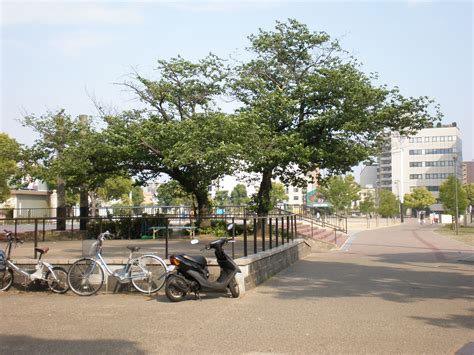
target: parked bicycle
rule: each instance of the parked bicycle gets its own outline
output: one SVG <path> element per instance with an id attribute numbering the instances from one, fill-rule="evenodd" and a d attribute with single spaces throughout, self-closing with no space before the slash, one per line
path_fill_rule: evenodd
<path id="1" fill-rule="evenodd" d="M 114 236 L 107 231 L 98 236 L 96 241 L 92 244 L 91 251 L 91 257 L 82 258 L 73 263 L 69 270 L 67 277 L 68 283 L 72 291 L 81 296 L 89 296 L 97 293 L 104 283 L 104 275 L 106 274 L 115 278 L 119 283 L 123 284 L 131 282 L 136 289 L 141 292 L 147 294 L 151 294 L 160 290 L 163 286 L 165 282 L 167 273 L 175 268 L 173 266 L 167 267 L 166 263 L 159 257 L 155 255 L 149 254 L 134 258 L 133 253 L 139 251 L 140 246 L 126 246 L 130 251 L 129 257 L 126 265 L 118 271 L 112 271 L 102 256 L 103 245 L 103 241 Z"/>
<path id="2" fill-rule="evenodd" d="M 9 289 L 13 283 L 14 279 L 14 273 L 22 275 L 24 280 L 22 283 L 25 287 L 34 282 L 46 282 L 51 291 L 57 293 L 65 293 L 69 288 L 67 282 L 67 271 L 63 268 L 58 266 L 54 266 L 42 260 L 42 256 L 46 254 L 49 250 L 49 247 L 41 248 L 35 248 L 39 255 L 36 265 L 34 269 L 23 269 L 17 266 L 10 258 L 12 249 L 17 247 L 18 244 L 23 244 L 23 241 L 19 238 L 13 235 L 11 231 L 4 230 L 5 234 L 6 234 L 7 244 L 5 251 L 0 251 L 0 290 L 5 291 Z"/>

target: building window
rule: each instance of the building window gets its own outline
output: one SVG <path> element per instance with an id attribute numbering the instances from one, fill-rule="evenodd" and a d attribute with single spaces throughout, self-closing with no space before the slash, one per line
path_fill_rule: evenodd
<path id="1" fill-rule="evenodd" d="M 431 141 L 433 142 L 437 142 L 437 137 L 431 137 Z"/>
<path id="2" fill-rule="evenodd" d="M 454 141 L 454 139 L 455 141 L 454 136 L 448 136 L 447 139 L 448 137 L 448 141 Z"/>
<path id="3" fill-rule="evenodd" d="M 416 140 L 417 143 L 421 143 L 422 141 L 422 137 L 417 137 Z"/>
<path id="4" fill-rule="evenodd" d="M 295 193 L 299 191 L 299 190 L 296 186 L 293 191 L 295 192 Z"/>
<path id="5" fill-rule="evenodd" d="M 422 149 L 412 149 L 414 150 L 409 150 L 409 155 L 421 155 L 422 153 Z"/>
<path id="6" fill-rule="evenodd" d="M 444 161 L 426 161 L 425 163 L 425 167 L 440 167 L 453 166 L 453 164 L 454 162 L 450 160 Z"/>
<path id="7" fill-rule="evenodd" d="M 430 142 L 430 137 L 425 137 L 424 140 L 424 142 Z"/>
<path id="8" fill-rule="evenodd" d="M 409 165 L 411 167 L 422 167 L 422 162 L 410 162 Z"/>
<path id="9" fill-rule="evenodd" d="M 294 196 L 293 200 L 294 199 L 295 200 L 299 200 L 299 196 Z"/>
<path id="10" fill-rule="evenodd" d="M 425 174 L 425 179 L 447 179 L 448 177 L 454 175 L 451 173 L 432 173 L 430 174 Z"/>
<path id="11" fill-rule="evenodd" d="M 440 138 L 440 142 L 445 142 L 446 138 L 445 136 L 440 136 L 442 137 L 438 137 Z"/>
<path id="12" fill-rule="evenodd" d="M 426 189 L 431 192 L 438 192 L 439 190 L 439 186 L 426 186 Z"/>
<path id="13" fill-rule="evenodd" d="M 410 174 L 409 177 L 410 179 L 415 180 L 419 179 L 423 179 L 423 174 Z"/>
<path id="14" fill-rule="evenodd" d="M 429 155 L 430 154 L 449 154 L 453 152 L 453 149 L 451 148 L 441 148 L 437 149 L 427 149 L 425 150 L 425 154 Z"/>

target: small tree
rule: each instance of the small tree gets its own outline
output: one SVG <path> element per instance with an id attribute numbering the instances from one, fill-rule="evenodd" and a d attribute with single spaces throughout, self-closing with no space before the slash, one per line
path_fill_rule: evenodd
<path id="1" fill-rule="evenodd" d="M 320 191 L 325 200 L 329 201 L 334 207 L 337 213 L 345 210 L 347 214 L 347 209 L 351 207 L 352 202 L 360 199 L 359 193 L 360 189 L 359 185 L 355 181 L 354 177 L 350 175 L 344 177 L 340 176 L 336 176 L 329 178 L 325 185 L 320 188 Z"/>
<path id="2" fill-rule="evenodd" d="M 9 182 L 11 177 L 16 173 L 17 169 L 17 162 L 19 158 L 20 152 L 20 147 L 16 140 L 12 139 L 8 135 L 4 133 L 0 133 L 0 202 L 4 202 L 8 199 L 10 195 L 10 191 Z"/>
<path id="3" fill-rule="evenodd" d="M 176 180 L 172 180 L 165 183 L 159 185 L 156 191 L 156 196 L 160 205 L 166 206 L 177 205 L 193 205 L 193 201 L 192 194 L 185 192 L 181 185 Z"/>
<path id="4" fill-rule="evenodd" d="M 433 194 L 424 187 L 419 187 L 414 189 L 411 193 L 405 194 L 404 199 L 405 205 L 410 208 L 418 210 L 423 210 L 436 202 L 436 198 L 432 195 Z"/>
<path id="5" fill-rule="evenodd" d="M 288 200 L 288 196 L 285 191 L 285 187 L 282 183 L 272 182 L 272 187 L 270 195 L 270 204 L 271 208 L 274 208 L 277 204 L 282 203 L 287 200 Z"/>
<path id="6" fill-rule="evenodd" d="M 247 194 L 247 190 L 245 185 L 243 184 L 237 184 L 232 191 L 230 196 L 232 205 L 244 205 L 248 204 L 250 200 Z"/>
<path id="7" fill-rule="evenodd" d="M 221 190 L 216 192 L 214 200 L 217 205 L 218 206 L 222 206 L 226 205 L 230 203 L 230 199 L 227 190 Z"/>
<path id="8" fill-rule="evenodd" d="M 392 217 L 398 214 L 399 210 L 399 202 L 395 195 L 390 191 L 384 189 L 379 191 L 379 202 L 378 213 L 383 217 Z"/>
<path id="9" fill-rule="evenodd" d="M 466 208 L 468 204 L 468 200 L 466 192 L 461 184 L 455 176 L 451 176 L 443 182 L 440 186 L 439 198 L 443 204 L 443 207 L 445 211 L 455 217 L 456 211 L 456 194 L 457 196 L 457 205 L 459 213 L 463 213 Z"/>
<path id="10" fill-rule="evenodd" d="M 366 196 L 363 201 L 361 201 L 359 206 L 361 213 L 366 214 L 367 216 L 371 213 L 375 211 L 375 203 L 373 194 L 369 192 Z"/>

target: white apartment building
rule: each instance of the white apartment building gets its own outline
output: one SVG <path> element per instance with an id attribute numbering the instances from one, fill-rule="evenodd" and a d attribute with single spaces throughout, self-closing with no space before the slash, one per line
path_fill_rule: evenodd
<path id="1" fill-rule="evenodd" d="M 461 133 L 455 123 L 453 124 L 423 129 L 411 137 L 401 137 L 397 134 L 392 134 L 386 145 L 382 154 L 379 158 L 378 187 L 389 189 L 403 201 L 403 196 L 417 187 L 426 187 L 437 199 L 439 195 L 439 187 L 448 177 L 455 174 L 461 182 L 463 175 L 462 164 L 462 144 Z"/>

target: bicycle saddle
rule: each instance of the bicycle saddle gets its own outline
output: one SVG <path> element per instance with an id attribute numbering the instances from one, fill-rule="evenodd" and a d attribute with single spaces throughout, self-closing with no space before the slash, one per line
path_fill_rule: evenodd
<path id="1" fill-rule="evenodd" d="M 138 252 L 136 251 L 140 250 L 141 247 L 137 246 L 132 246 L 130 245 L 125 247 L 128 247 L 126 248 L 133 252 Z"/>
<path id="2" fill-rule="evenodd" d="M 35 251 L 39 252 L 41 254 L 45 254 L 49 251 L 49 247 L 46 247 L 42 248 L 35 248 Z"/>

